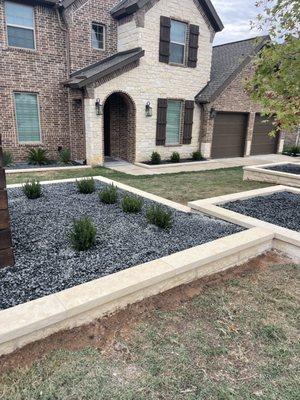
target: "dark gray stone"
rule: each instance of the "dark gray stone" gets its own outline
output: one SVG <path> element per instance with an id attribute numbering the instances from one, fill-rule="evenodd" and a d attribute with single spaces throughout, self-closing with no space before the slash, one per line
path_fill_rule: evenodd
<path id="1" fill-rule="evenodd" d="M 273 166 L 265 167 L 265 169 L 270 170 L 281 172 L 284 172 L 293 174 L 300 175 L 300 164 L 298 165 L 290 163 L 286 163 L 288 164 L 277 165 Z"/>
<path id="2" fill-rule="evenodd" d="M 287 192 L 280 192 L 265 196 L 259 196 L 252 198 L 222 204 L 222 207 L 239 213 L 245 215 L 252 217 L 274 224 L 300 232 L 300 195 L 295 193 Z"/>
<path id="3" fill-rule="evenodd" d="M 11 216 L 13 240 L 16 259 L 15 266 L 0 270 L 0 310 L 47 295 L 121 270 L 142 263 L 146 262 L 241 231 L 242 228 L 226 222 L 195 213 L 188 214 L 172 210 L 174 224 L 169 233 L 148 224 L 145 215 L 146 206 L 153 203 L 146 201 L 142 213 L 134 215 L 124 213 L 119 205 L 104 205 L 99 201 L 98 192 L 104 185 L 96 182 L 97 192 L 89 195 L 78 194 L 74 183 L 46 185 L 43 189 L 45 196 L 36 200 L 28 200 L 23 194 L 21 189 L 9 189 L 9 205 Z M 95 247 L 85 252 L 76 252 L 71 248 L 68 238 L 73 219 L 89 215 L 97 227 L 97 243 Z M 120 198 L 125 194 L 120 190 Z"/>

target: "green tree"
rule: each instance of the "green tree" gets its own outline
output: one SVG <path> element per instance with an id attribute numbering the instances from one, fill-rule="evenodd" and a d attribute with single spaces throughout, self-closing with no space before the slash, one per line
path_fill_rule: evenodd
<path id="1" fill-rule="evenodd" d="M 300 42 L 299 38 L 300 24 L 300 0 L 261 0 L 256 2 L 256 6 L 261 9 L 261 13 L 257 17 L 256 21 L 252 22 L 252 26 L 262 31 L 268 31 L 271 40 L 262 50 L 254 62 L 256 67 L 254 75 L 247 83 L 247 88 L 251 95 L 254 101 L 260 103 L 264 114 L 275 116 L 274 128 L 274 132 L 281 130 L 295 132 L 300 123 Z"/>

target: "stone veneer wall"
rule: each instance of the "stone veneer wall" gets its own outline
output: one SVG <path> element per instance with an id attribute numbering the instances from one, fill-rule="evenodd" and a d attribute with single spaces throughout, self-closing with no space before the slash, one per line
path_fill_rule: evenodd
<path id="1" fill-rule="evenodd" d="M 182 158 L 190 157 L 191 153 L 199 149 L 200 115 L 200 108 L 196 106 L 194 112 L 194 120 L 191 144 L 174 146 L 156 146 L 157 98 L 168 98 L 182 100 L 193 100 L 198 91 L 207 84 L 210 76 L 212 43 L 212 37 L 211 28 L 198 9 L 193 0 L 187 0 L 183 2 L 179 0 L 161 0 L 145 13 L 143 23 L 138 22 L 131 19 L 125 24 L 121 23 L 118 29 L 120 33 L 125 32 L 127 24 L 132 31 L 136 23 L 136 31 L 134 35 L 138 40 L 134 47 L 139 46 L 145 49 L 145 56 L 141 58 L 139 64 L 136 68 L 128 70 L 116 79 L 103 82 L 94 85 L 94 96 L 85 100 L 86 142 L 88 162 L 92 164 L 103 164 L 103 142 L 99 140 L 99 136 L 103 131 L 103 116 L 95 116 L 95 99 L 99 97 L 102 103 L 114 92 L 126 92 L 132 99 L 136 108 L 136 161 L 144 161 L 148 159 L 153 151 L 158 151 L 163 158 L 169 158 L 173 151 L 178 151 Z M 200 26 L 198 61 L 197 68 L 189 68 L 164 64 L 159 62 L 160 15 L 184 20 Z M 128 35 L 121 36 L 118 50 L 128 49 Z M 149 100 L 153 108 L 153 117 L 145 117 L 145 105 Z"/>
<path id="2" fill-rule="evenodd" d="M 245 85 L 246 79 L 250 77 L 253 73 L 253 66 L 250 62 L 213 102 L 203 106 L 203 123 L 201 131 L 201 150 L 204 156 L 205 157 L 210 158 L 214 124 L 214 119 L 209 118 L 210 109 L 213 108 L 217 111 L 232 112 L 242 112 L 249 113 L 247 132 L 245 151 L 245 156 L 250 156 L 255 117 L 255 114 L 261 111 L 260 105 L 253 102 L 245 89 Z M 278 152 L 281 152 L 283 145 L 283 133 L 279 142 Z"/>
<path id="3" fill-rule="evenodd" d="M 5 175 L 5 171 L 3 165 L 3 157 L 1 141 L 1 133 L 0 136 L 0 268 L 14 264 L 14 258 L 12 248 L 10 225 L 6 187 Z"/>

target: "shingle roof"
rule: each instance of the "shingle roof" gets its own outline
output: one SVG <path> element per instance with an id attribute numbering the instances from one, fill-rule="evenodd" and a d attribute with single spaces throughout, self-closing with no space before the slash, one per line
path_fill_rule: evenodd
<path id="1" fill-rule="evenodd" d="M 243 67 L 249 63 L 253 56 L 259 52 L 266 42 L 270 40 L 270 36 L 262 36 L 236 42 L 229 43 L 213 47 L 212 60 L 211 77 L 210 81 L 200 93 L 196 96 L 196 100 L 202 103 L 206 103 L 214 100 L 236 76 L 241 71 Z"/>
<path id="2" fill-rule="evenodd" d="M 117 19 L 132 14 L 147 4 L 150 0 L 121 0 L 120 3 L 115 6 L 111 11 L 112 16 Z M 201 7 L 202 7 L 214 29 L 217 31 L 221 31 L 224 27 L 221 20 L 218 15 L 210 0 L 198 0 Z"/>
<path id="3" fill-rule="evenodd" d="M 121 68 L 130 64 L 144 56 L 145 52 L 140 48 L 136 48 L 134 49 L 117 53 L 107 58 L 71 74 L 70 79 L 66 83 L 66 85 L 76 88 L 81 88 L 106 76 L 113 72 L 117 71 Z"/>

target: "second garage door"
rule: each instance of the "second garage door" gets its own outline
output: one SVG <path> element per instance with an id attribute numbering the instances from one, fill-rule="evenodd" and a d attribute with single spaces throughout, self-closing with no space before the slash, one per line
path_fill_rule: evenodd
<path id="1" fill-rule="evenodd" d="M 211 157 L 214 158 L 243 157 L 244 155 L 245 143 L 247 131 L 247 127 L 248 115 L 243 113 L 217 113 L 214 122 L 214 127 L 213 136 Z"/>
<path id="2" fill-rule="evenodd" d="M 277 152 L 278 140 L 278 134 L 274 137 L 269 136 L 269 134 L 274 128 L 272 123 L 272 119 L 266 122 L 266 117 L 261 116 L 260 114 L 256 114 L 251 149 L 251 155 L 269 154 L 273 154 Z"/>

